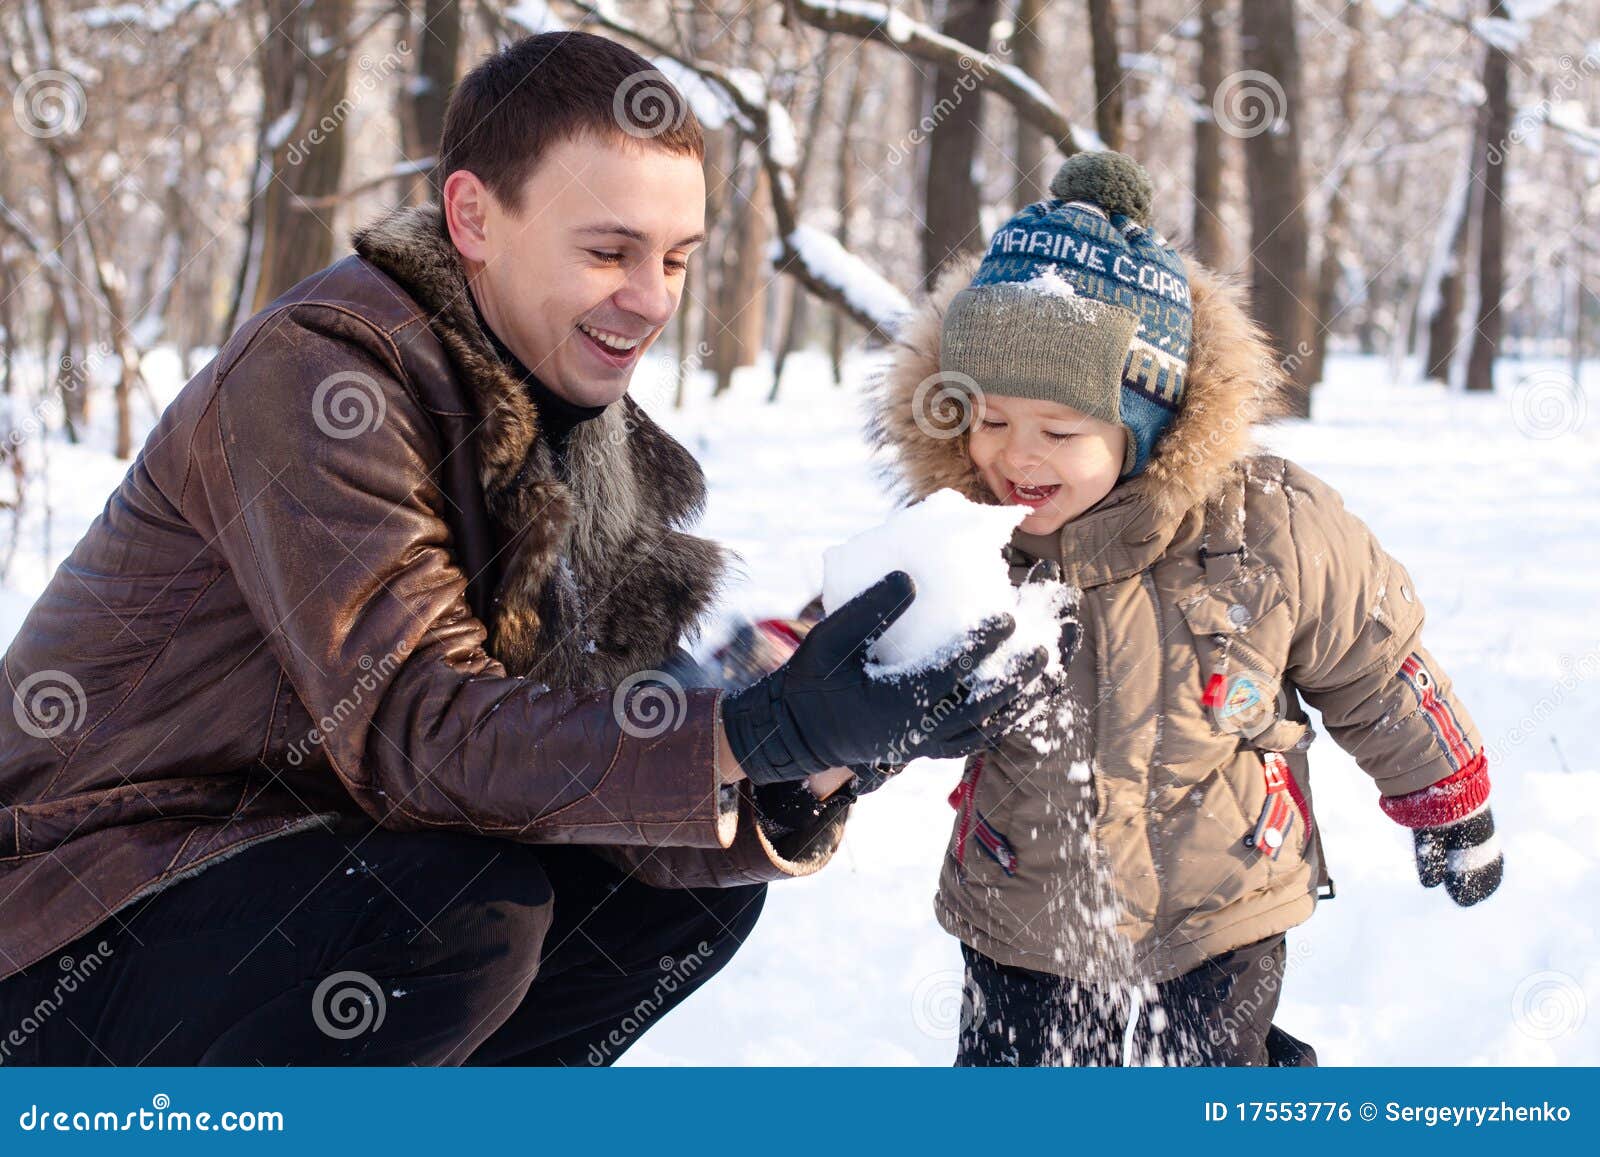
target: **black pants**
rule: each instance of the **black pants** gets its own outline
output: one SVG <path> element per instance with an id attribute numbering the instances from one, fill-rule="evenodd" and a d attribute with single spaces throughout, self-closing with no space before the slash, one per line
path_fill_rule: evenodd
<path id="1" fill-rule="evenodd" d="M 358 825 L 282 837 L 253 847 L 122 911 L 59 952 L 0 984 L 0 1064 L 437 1064 L 598 1065 L 611 1063 L 660 1018 L 724 966 L 753 928 L 764 902 L 765 885 L 705 890 L 656 890 L 632 881 L 583 848 L 524 845 L 468 835 L 390 832 Z"/>
<path id="2" fill-rule="evenodd" d="M 1176 1066 L 1315 1066 L 1314 1050 L 1271 1024 L 1284 977 L 1285 937 L 1280 934 L 1213 958 L 1178 978 L 1137 991 L 1083 984 L 1045 973 L 1002 965 L 963 944 L 967 970 L 957 1066 L 1117 1066 L 1125 1063 Z"/>

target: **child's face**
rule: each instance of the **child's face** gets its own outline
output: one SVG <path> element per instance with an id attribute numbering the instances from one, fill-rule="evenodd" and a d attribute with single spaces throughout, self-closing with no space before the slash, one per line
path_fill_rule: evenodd
<path id="1" fill-rule="evenodd" d="M 1122 468 L 1127 433 L 1122 426 L 1095 419 L 1065 404 L 989 394 L 978 398 L 974 424 L 969 434 L 969 454 L 986 485 L 1002 503 L 1029 506 L 1033 511 L 1020 526 L 1032 534 L 1050 534 L 1100 501 L 1115 486 Z"/>

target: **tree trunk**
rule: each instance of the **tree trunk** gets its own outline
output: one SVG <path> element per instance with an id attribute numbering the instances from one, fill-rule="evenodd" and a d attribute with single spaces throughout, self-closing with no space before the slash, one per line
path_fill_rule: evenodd
<path id="1" fill-rule="evenodd" d="M 260 310 L 288 288 L 330 263 L 336 241 L 331 219 L 304 203 L 337 194 L 344 167 L 347 108 L 342 105 L 346 93 L 350 47 L 347 40 L 352 0 L 265 0 L 269 32 L 260 50 L 264 102 L 261 147 L 266 179 L 256 190 L 261 206 L 252 311 Z"/>
<path id="2" fill-rule="evenodd" d="M 858 51 L 853 54 L 852 73 L 839 120 L 840 130 L 836 160 L 836 197 L 839 208 L 835 237 L 845 251 L 850 251 L 852 239 L 851 223 L 856 193 L 854 147 L 856 120 L 852 113 L 859 106 L 863 95 L 865 52 Z M 829 335 L 829 355 L 835 386 L 843 385 L 843 360 L 853 323 L 843 310 L 835 309 L 831 311 Z"/>
<path id="3" fill-rule="evenodd" d="M 1108 150 L 1121 151 L 1124 147 L 1124 77 L 1117 41 L 1117 18 L 1114 0 L 1088 0 L 1088 6 L 1096 100 L 1096 130 Z"/>
<path id="4" fill-rule="evenodd" d="M 1222 219 L 1225 136 L 1210 109 L 1210 103 L 1223 82 L 1225 67 L 1222 21 L 1226 14 L 1226 0 L 1200 0 L 1198 82 L 1206 109 L 1195 121 L 1193 178 L 1194 188 L 1191 234 L 1195 252 L 1200 261 L 1213 269 L 1224 270 L 1231 267 L 1227 236 Z"/>
<path id="5" fill-rule="evenodd" d="M 407 160 L 419 162 L 436 155 L 442 135 L 448 98 L 457 80 L 461 30 L 460 0 L 411 0 L 410 7 L 421 23 L 413 22 L 411 41 L 417 48 L 416 70 L 410 83 L 402 88 L 402 113 L 400 117 Z M 444 175 L 431 170 L 413 180 L 410 195 L 412 203 L 424 202 L 435 196 Z"/>
<path id="6" fill-rule="evenodd" d="M 1478 193 L 1478 300 L 1475 329 L 1467 364 L 1465 385 L 1468 391 L 1489 391 L 1493 389 L 1493 371 L 1503 324 L 1500 307 L 1504 289 L 1504 259 L 1505 225 L 1503 205 L 1506 151 L 1510 146 L 1509 61 L 1505 51 L 1491 44 L 1487 48 L 1484 69 L 1485 101 L 1479 113 L 1484 125 L 1481 184 Z M 1491 0 L 1490 17 L 1503 18 L 1507 15 L 1503 0 Z"/>
<path id="7" fill-rule="evenodd" d="M 1314 383 L 1324 379 L 1329 331 L 1338 313 L 1338 293 L 1342 272 L 1349 217 L 1347 195 L 1350 167 L 1340 167 L 1338 179 L 1330 190 L 1317 278 L 1313 348 L 1308 380 Z M 1343 14 L 1350 37 L 1340 85 L 1339 102 L 1341 136 L 1350 140 L 1357 127 L 1360 95 L 1364 81 L 1364 52 L 1365 48 L 1364 5 L 1352 2 L 1346 6 Z"/>
<path id="8" fill-rule="evenodd" d="M 1309 231 L 1304 208 L 1305 186 L 1301 155 L 1303 100 L 1294 0 L 1242 0 L 1240 35 L 1244 67 L 1274 77 L 1283 92 L 1282 106 L 1271 91 L 1265 94 L 1280 114 L 1276 122 L 1246 133 L 1245 145 L 1251 228 L 1251 288 L 1255 315 L 1276 345 L 1290 386 L 1289 409 L 1294 416 L 1310 416 L 1310 344 L 1315 325 L 1310 305 L 1312 287 L 1308 265 Z"/>
<path id="9" fill-rule="evenodd" d="M 1043 135 L 1020 117 L 1013 117 L 1015 129 L 1014 160 L 1018 176 L 1014 199 L 1016 208 L 1044 199 L 1048 194 L 1049 173 L 1043 171 L 1047 155 Z M 1043 21 L 1051 0 L 1016 0 L 1013 32 L 1010 39 L 1012 64 L 1030 77 L 1040 80 L 1044 75 L 1045 58 Z"/>
<path id="10" fill-rule="evenodd" d="M 925 189 L 922 239 L 924 283 L 929 286 L 950 259 L 960 252 L 981 252 L 984 245 L 980 221 L 980 193 L 973 169 L 981 141 L 982 97 L 970 80 L 963 86 L 964 72 L 942 64 L 936 70 L 929 118 L 933 125 L 928 137 L 928 163 Z M 979 50 L 987 50 L 999 0 L 949 0 L 940 31 Z"/>

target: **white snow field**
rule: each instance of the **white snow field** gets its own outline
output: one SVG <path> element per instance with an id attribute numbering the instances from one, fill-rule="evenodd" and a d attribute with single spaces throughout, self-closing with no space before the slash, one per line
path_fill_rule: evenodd
<path id="1" fill-rule="evenodd" d="M 1565 394 L 1556 362 L 1503 361 L 1497 394 L 1473 398 L 1422 385 L 1394 386 L 1384 361 L 1337 356 L 1316 399 L 1314 420 L 1270 429 L 1267 444 L 1325 477 L 1411 571 L 1428 609 L 1427 645 L 1451 675 L 1491 748 L 1492 799 L 1506 855 L 1506 881 L 1495 897 L 1466 911 L 1416 882 L 1408 834 L 1380 813 L 1371 781 L 1323 734 L 1311 751 L 1317 810 L 1338 895 L 1290 935 L 1290 965 L 1277 1023 L 1315 1046 L 1323 1064 L 1600 1064 L 1600 761 L 1593 746 L 1600 704 L 1600 365 L 1588 365 L 1583 395 Z M 947 1065 L 953 1057 L 961 978 L 958 946 L 933 922 L 932 896 L 953 813 L 946 802 L 959 765 L 922 762 L 860 804 L 836 861 L 816 877 L 773 886 L 755 935 L 721 976 L 660 1023 L 623 1059 L 626 1064 Z M 792 614 L 821 589 L 823 550 L 883 521 L 895 505 L 863 443 L 859 381 L 875 364 L 868 354 L 851 361 L 846 388 L 835 388 L 822 358 L 798 354 L 787 366 L 780 403 L 768 405 L 763 371 L 751 370 L 714 404 L 698 377 L 683 411 L 666 409 L 659 361 L 642 370 L 634 393 L 703 461 L 712 490 L 704 531 L 740 551 L 745 561 L 724 602 L 726 615 Z M 47 551 L 37 507 L 28 517 L 0 599 L 0 646 L 9 642 L 32 600 L 128 468 L 109 454 L 109 405 L 101 405 L 86 445 L 72 447 L 52 433 L 49 449 L 53 514 Z M 157 395 L 168 398 L 182 382 L 174 359 L 163 359 Z"/>

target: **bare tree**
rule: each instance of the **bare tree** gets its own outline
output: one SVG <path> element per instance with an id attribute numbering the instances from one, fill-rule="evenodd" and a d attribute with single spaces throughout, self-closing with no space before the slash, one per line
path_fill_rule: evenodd
<path id="1" fill-rule="evenodd" d="M 1312 287 L 1308 264 L 1309 231 L 1305 207 L 1306 192 L 1301 153 L 1305 111 L 1294 0 L 1241 0 L 1240 38 L 1244 65 L 1263 77 L 1272 122 L 1261 131 L 1246 132 L 1245 143 L 1251 226 L 1251 287 L 1255 315 L 1276 344 L 1291 385 L 1290 410 L 1297 415 L 1310 416 L 1310 344 L 1315 325 L 1310 305 Z"/>
<path id="2" fill-rule="evenodd" d="M 1506 154 L 1510 147 L 1509 55 L 1496 43 L 1488 43 L 1485 49 L 1483 84 L 1485 99 L 1480 113 L 1482 128 L 1481 179 L 1476 190 L 1478 255 L 1476 320 L 1466 371 L 1465 387 L 1473 392 L 1493 390 L 1493 370 L 1503 325 L 1503 315 L 1505 222 L 1504 203 Z M 1490 18 L 1503 19 L 1508 15 L 1503 0 L 1490 0 Z"/>

